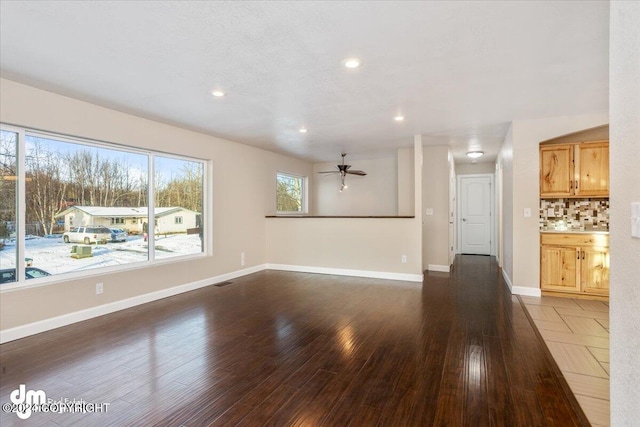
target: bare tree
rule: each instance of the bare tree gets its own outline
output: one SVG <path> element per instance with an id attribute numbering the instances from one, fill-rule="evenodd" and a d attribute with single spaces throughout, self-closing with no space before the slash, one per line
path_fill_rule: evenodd
<path id="1" fill-rule="evenodd" d="M 167 182 L 161 174 L 157 173 L 155 181 L 156 195 L 156 206 L 161 207 L 180 206 L 198 212 L 202 212 L 203 190 L 203 165 L 195 162 L 185 162 L 177 172 Z"/>
<path id="2" fill-rule="evenodd" d="M 63 209 L 67 186 L 60 173 L 59 166 L 59 156 L 55 153 L 47 151 L 37 140 L 26 157 L 26 167 L 27 221 L 36 222 L 41 225 L 45 234 L 51 234 L 57 218 Z"/>

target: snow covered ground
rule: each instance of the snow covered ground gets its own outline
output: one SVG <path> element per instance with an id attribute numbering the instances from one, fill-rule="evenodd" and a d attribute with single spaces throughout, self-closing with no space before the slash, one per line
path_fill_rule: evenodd
<path id="1" fill-rule="evenodd" d="M 93 257 L 77 259 L 71 258 L 71 250 L 73 243 L 65 244 L 60 236 L 48 237 L 27 236 L 25 242 L 25 258 L 32 258 L 32 266 L 54 274 L 82 271 L 101 267 L 126 264 L 148 260 L 148 242 L 144 242 L 143 236 L 129 236 L 126 242 L 91 245 Z M 201 252 L 201 243 L 199 235 L 193 235 L 175 234 L 177 235 L 157 236 L 155 242 L 155 259 L 162 259 L 189 254 L 196 254 Z M 16 260 L 16 242 L 7 240 L 4 249 L 0 251 L 0 269 L 15 268 Z"/>

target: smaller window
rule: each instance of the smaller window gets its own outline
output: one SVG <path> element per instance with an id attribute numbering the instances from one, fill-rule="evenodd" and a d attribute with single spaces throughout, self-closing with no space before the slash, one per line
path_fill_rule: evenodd
<path id="1" fill-rule="evenodd" d="M 277 173 L 276 202 L 276 210 L 280 213 L 303 213 L 305 210 L 305 178 L 300 176 L 293 175 L 282 173 Z"/>
<path id="2" fill-rule="evenodd" d="M 176 216 L 175 219 L 175 224 L 183 224 L 183 217 L 181 216 Z"/>
<path id="3" fill-rule="evenodd" d="M 112 225 L 117 224 L 124 224 L 125 222 L 124 218 L 120 217 L 112 217 L 111 219 L 111 223 Z"/>

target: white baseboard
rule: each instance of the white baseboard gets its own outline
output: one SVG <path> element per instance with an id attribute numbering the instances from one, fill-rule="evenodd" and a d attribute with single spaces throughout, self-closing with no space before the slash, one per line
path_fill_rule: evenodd
<path id="1" fill-rule="evenodd" d="M 438 265 L 428 264 L 427 269 L 427 270 L 431 271 L 442 272 L 450 272 L 450 266 L 442 265 Z"/>
<path id="2" fill-rule="evenodd" d="M 502 274 L 508 286 L 511 293 L 516 294 L 528 296 L 541 297 L 541 289 L 537 288 L 518 286 L 513 286 L 513 285 L 508 275 L 504 269 L 502 269 Z"/>
<path id="3" fill-rule="evenodd" d="M 267 269 L 274 270 L 301 272 L 337 275 L 361 277 L 385 279 L 403 281 L 418 282 L 423 283 L 423 276 L 419 274 L 412 274 L 374 271 L 366 270 L 359 270 L 319 267 L 318 267 L 278 264 L 267 264 Z"/>
<path id="4" fill-rule="evenodd" d="M 511 281 L 505 269 L 503 267 L 502 272 L 502 274 L 505 281 L 511 293 L 513 294 L 513 286 Z"/>
<path id="5" fill-rule="evenodd" d="M 208 286 L 228 280 L 265 270 L 267 264 L 263 264 L 197 281 L 118 301 L 43 320 L 0 331 L 0 344 L 75 323 L 154 301 Z"/>
<path id="6" fill-rule="evenodd" d="M 541 291 L 539 288 L 535 288 L 518 286 L 514 286 L 512 290 L 512 294 L 517 294 L 521 295 L 537 297 L 541 297 Z"/>

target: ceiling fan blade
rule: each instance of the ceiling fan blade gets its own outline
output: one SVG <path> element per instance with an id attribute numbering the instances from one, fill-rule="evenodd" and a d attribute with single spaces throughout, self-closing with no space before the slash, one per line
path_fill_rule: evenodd
<path id="1" fill-rule="evenodd" d="M 348 174 L 352 174 L 361 176 L 365 176 L 367 175 L 364 171 L 360 170 L 347 170 L 346 173 Z"/>
<path id="2" fill-rule="evenodd" d="M 332 174 L 339 173 L 341 172 L 337 170 L 335 171 L 320 171 L 317 173 L 324 174 Z"/>

